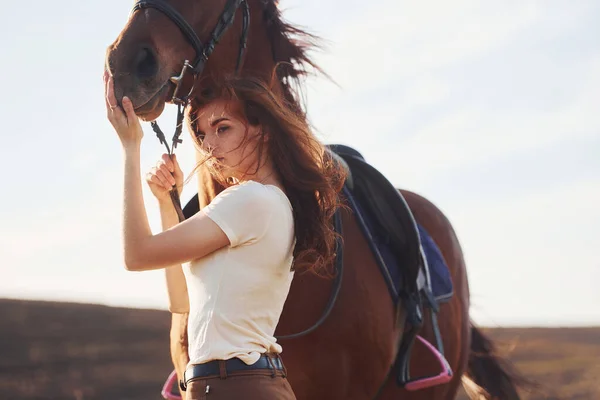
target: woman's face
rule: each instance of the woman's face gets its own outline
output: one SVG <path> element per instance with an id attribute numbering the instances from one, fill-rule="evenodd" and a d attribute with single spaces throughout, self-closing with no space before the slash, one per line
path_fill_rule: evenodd
<path id="1" fill-rule="evenodd" d="M 232 177 L 241 180 L 246 176 L 255 172 L 259 164 L 258 155 L 258 145 L 261 132 L 260 127 L 251 125 L 245 120 L 240 117 L 238 113 L 234 113 L 236 104 L 223 100 L 215 100 L 202 107 L 198 112 L 196 125 L 197 131 L 197 137 L 202 150 L 210 157 L 207 162 L 219 176 L 225 179 Z"/>

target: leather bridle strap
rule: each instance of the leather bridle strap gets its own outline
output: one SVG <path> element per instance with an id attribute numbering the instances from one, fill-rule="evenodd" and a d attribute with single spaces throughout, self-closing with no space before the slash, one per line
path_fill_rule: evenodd
<path id="1" fill-rule="evenodd" d="M 211 35 L 210 39 L 203 51 L 203 53 L 199 55 L 193 65 L 195 73 L 200 73 L 204 66 L 204 64 L 212 53 L 216 45 L 222 36 L 234 21 L 235 14 L 240 5 L 244 2 L 246 10 L 248 6 L 245 0 L 228 0 L 226 4 L 219 20 Z M 246 38 L 248 24 L 246 20 L 243 24 L 246 29 L 242 33 L 242 38 Z M 240 48 L 237 64 L 240 63 L 241 54 L 245 46 L 245 42 Z M 244 12 L 244 21 L 249 17 L 249 13 Z"/>
<path id="2" fill-rule="evenodd" d="M 236 71 L 241 64 L 241 60 L 245 48 L 250 15 L 247 0 L 228 0 L 216 26 L 211 34 L 210 40 L 204 45 L 189 23 L 185 19 L 176 9 L 164 0 L 138 0 L 134 5 L 131 12 L 132 14 L 136 11 L 148 8 L 153 8 L 161 12 L 177 25 L 194 49 L 196 53 L 196 57 L 191 65 L 195 76 L 201 73 L 208 58 L 212 53 L 216 45 L 222 36 L 234 21 L 235 14 L 240 5 L 244 5 L 242 38 L 236 66 Z"/>
<path id="3" fill-rule="evenodd" d="M 240 40 L 240 48 L 236 65 L 236 73 L 239 73 L 241 67 L 241 63 L 244 57 L 247 46 L 247 39 L 250 20 L 250 9 L 247 0 L 242 2 L 243 10 L 242 33 Z"/>
<path id="4" fill-rule="evenodd" d="M 132 9 L 131 14 L 138 10 L 141 10 L 147 8 L 153 8 L 161 12 L 176 24 L 190 42 L 197 54 L 198 55 L 203 52 L 203 47 L 202 43 L 192 27 L 187 22 L 183 16 L 174 8 L 168 3 L 162 0 L 139 0 L 134 5 Z"/>

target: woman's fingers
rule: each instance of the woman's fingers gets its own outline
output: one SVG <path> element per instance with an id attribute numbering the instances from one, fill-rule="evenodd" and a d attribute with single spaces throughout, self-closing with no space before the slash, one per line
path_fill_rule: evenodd
<path id="1" fill-rule="evenodd" d="M 151 190 L 155 196 L 159 196 L 162 192 L 166 192 L 170 189 L 164 187 L 164 185 L 157 176 L 152 174 L 153 173 L 148 173 L 146 180 L 147 181 L 149 185 Z M 156 189 L 160 189 L 157 193 Z"/>
<path id="2" fill-rule="evenodd" d="M 164 189 L 170 189 L 171 186 L 168 180 L 163 173 L 156 167 L 151 170 L 151 174 L 156 177 L 156 178 L 160 184 Z"/>
<path id="3" fill-rule="evenodd" d="M 172 155 L 173 159 L 166 153 L 162 155 L 161 160 L 160 162 L 159 160 L 159 164 L 165 165 L 169 172 L 171 172 L 171 173 L 175 171 L 175 155 Z"/>
<path id="4" fill-rule="evenodd" d="M 111 108 L 118 106 L 117 101 L 114 92 L 114 82 L 111 76 L 108 80 L 107 83 L 107 90 L 106 94 L 107 100 Z"/>
<path id="5" fill-rule="evenodd" d="M 105 78 L 104 82 L 105 100 L 105 104 L 107 111 L 111 109 L 112 106 L 111 105 L 109 102 L 108 97 L 109 84 L 108 79 L 110 78 L 106 77 Z"/>
<path id="6" fill-rule="evenodd" d="M 177 158 L 175 154 L 173 154 L 171 159 L 174 167 L 172 171 L 174 176 L 176 180 L 183 180 L 183 172 L 180 167 L 179 162 L 178 164 Z"/>
<path id="7" fill-rule="evenodd" d="M 181 170 L 177 160 L 176 154 L 169 155 L 165 153 L 165 154 L 162 155 L 161 159 L 166 165 L 170 172 L 177 172 L 177 170 Z"/>
<path id="8" fill-rule="evenodd" d="M 170 156 L 167 154 L 163 154 L 160 161 L 157 163 L 157 167 L 162 168 L 165 174 L 169 176 L 169 181 L 172 185 L 177 186 L 180 191 L 183 186 L 183 173 L 177 161 L 175 154 Z"/>
<path id="9" fill-rule="evenodd" d="M 176 154 L 173 154 L 171 158 L 174 165 L 174 171 L 181 170 L 178 162 Z"/>
<path id="10" fill-rule="evenodd" d="M 174 185 L 176 184 L 175 180 L 171 173 L 167 170 L 166 166 L 163 165 L 163 167 L 159 169 L 157 169 L 156 174 L 162 182 L 166 183 L 166 187 L 170 188 Z"/>
<path id="11" fill-rule="evenodd" d="M 123 114 L 118 104 L 114 92 L 114 81 L 112 77 L 108 77 L 105 86 L 106 86 L 105 99 L 108 117 L 111 122 L 122 122 L 118 120 L 123 118 Z"/>
<path id="12" fill-rule="evenodd" d="M 133 104 L 129 98 L 125 96 L 122 100 L 123 109 L 125 110 L 125 114 L 129 125 L 135 124 L 138 120 L 134 110 Z"/>
<path id="13" fill-rule="evenodd" d="M 146 182 L 150 184 L 154 184 L 161 185 L 160 181 L 158 179 L 152 172 L 148 172 L 146 175 Z"/>
<path id="14" fill-rule="evenodd" d="M 165 180 L 163 175 L 159 173 L 157 173 L 157 171 L 154 167 L 152 171 L 148 173 L 147 178 L 146 180 L 150 183 L 152 183 L 160 187 L 164 190 L 170 190 L 171 186 L 168 182 L 169 181 Z"/>
<path id="15" fill-rule="evenodd" d="M 182 175 L 181 171 L 176 161 L 172 159 L 168 154 L 163 154 L 161 158 L 148 174 L 146 179 L 149 183 L 154 184 L 167 191 L 172 190 L 174 186 L 179 186 L 183 183 L 177 180 L 177 170 Z"/>

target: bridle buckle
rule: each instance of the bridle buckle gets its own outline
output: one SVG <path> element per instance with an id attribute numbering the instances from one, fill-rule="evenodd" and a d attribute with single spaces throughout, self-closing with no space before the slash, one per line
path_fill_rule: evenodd
<path id="1" fill-rule="evenodd" d="M 189 70 L 194 70 L 194 67 L 190 64 L 189 60 L 185 60 L 180 75 L 171 77 L 170 80 L 175 86 L 175 87 L 171 101 L 178 105 L 185 105 L 195 85 L 193 85 L 189 92 L 185 97 L 181 97 L 180 93 L 181 89 L 181 85 L 185 76 Z"/>

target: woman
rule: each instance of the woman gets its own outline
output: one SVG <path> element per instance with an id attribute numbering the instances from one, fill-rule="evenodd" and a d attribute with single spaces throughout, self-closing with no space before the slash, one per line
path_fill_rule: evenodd
<path id="1" fill-rule="evenodd" d="M 159 203 L 165 231 L 157 235 L 151 233 L 143 203 L 140 173 L 140 144 L 143 134 L 130 100 L 124 96 L 121 109 L 117 104 L 111 79 L 106 77 L 108 117 L 122 142 L 125 164 L 124 221 L 124 256 L 127 270 L 141 271 L 183 265 L 189 296 L 189 315 L 188 330 L 190 362 L 184 376 L 187 399 L 209 398 L 218 399 L 294 399 L 280 355 L 282 349 L 273 336 L 295 271 L 326 273 L 335 255 L 335 233 L 330 222 L 338 203 L 338 196 L 344 177 L 300 115 L 294 112 L 260 81 L 238 78 L 227 80 L 216 94 L 204 100 L 193 116 L 194 140 L 213 176 L 227 188 L 192 218 L 179 224 L 168 193 L 174 186 L 181 190 L 183 176 L 176 159 L 165 156 L 145 178 Z"/>

